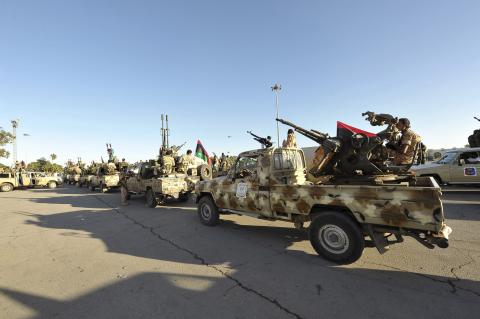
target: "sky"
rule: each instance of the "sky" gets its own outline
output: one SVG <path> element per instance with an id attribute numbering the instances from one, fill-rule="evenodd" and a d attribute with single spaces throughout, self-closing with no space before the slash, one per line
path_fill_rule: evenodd
<path id="1" fill-rule="evenodd" d="M 399 1 L 374 0 L 358 1 L 227 0 L 175 1 L 120 0 L 48 1 L 0 0 L 0 127 L 11 129 L 10 120 L 19 119 L 18 158 L 30 161 L 56 153 L 59 163 L 80 157 L 85 161 L 107 158 L 105 142 L 111 143 L 118 157 L 133 161 L 155 157 L 161 142 L 161 113 L 170 116 L 171 142 L 194 149 L 198 138 L 210 153 L 229 152 L 233 154 L 259 147 L 245 132 L 250 130 L 259 135 L 271 135 L 276 141 L 275 97 L 270 88 L 276 82 L 282 86 L 279 96 L 280 116 L 304 127 L 335 135 L 337 120 L 377 133 L 381 128 L 371 126 L 361 116 L 362 112 L 371 111 L 409 118 L 413 128 L 430 148 L 464 146 L 472 131 L 480 126 L 472 117 L 480 115 L 480 1 L 405 0 Z M 299 146 L 314 146 L 314 142 L 298 136 Z M 285 138 L 287 127 L 281 126 L 281 139 Z M 12 158 L 0 161 L 10 164 Z"/>

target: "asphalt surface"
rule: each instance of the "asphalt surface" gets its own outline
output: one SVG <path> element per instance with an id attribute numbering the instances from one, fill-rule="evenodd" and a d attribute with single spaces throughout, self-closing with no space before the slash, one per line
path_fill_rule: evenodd
<path id="1" fill-rule="evenodd" d="M 337 266 L 317 256 L 311 247 L 305 232 L 296 230 L 289 223 L 264 221 L 231 215 L 223 217 L 221 224 L 213 228 L 199 224 L 194 203 L 173 203 L 168 207 L 146 208 L 142 198 L 134 198 L 128 207 L 120 207 L 119 193 L 101 194 L 74 187 L 64 187 L 54 190 L 43 189 L 23 190 L 0 194 L 0 318 L 353 318 L 475 318 L 480 312 L 480 191 L 446 192 L 444 202 L 448 223 L 453 229 L 449 248 L 429 250 L 411 239 L 392 247 L 387 254 L 381 255 L 373 248 L 367 248 L 359 262 L 346 266 Z"/>

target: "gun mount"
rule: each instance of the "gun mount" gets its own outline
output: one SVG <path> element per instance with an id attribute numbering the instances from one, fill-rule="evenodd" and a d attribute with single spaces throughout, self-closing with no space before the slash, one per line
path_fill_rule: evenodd
<path id="1" fill-rule="evenodd" d="M 248 134 L 252 135 L 254 140 L 258 142 L 263 146 L 261 147 L 267 148 L 272 147 L 273 143 L 271 141 L 271 137 L 269 136 L 265 137 L 267 138 L 261 137 L 255 134 L 250 131 L 247 131 Z"/>
<path id="2" fill-rule="evenodd" d="M 366 116 L 366 120 L 370 122 L 372 126 L 380 126 L 387 125 L 386 129 L 376 134 L 372 134 L 367 132 L 348 127 L 338 127 L 336 137 L 331 137 L 316 130 L 307 130 L 291 122 L 281 119 L 277 119 L 277 121 L 291 127 L 297 132 L 321 145 L 315 153 L 314 165 L 309 171 L 314 177 L 327 176 L 332 176 L 337 179 L 351 178 L 356 176 L 365 177 L 375 177 L 387 175 L 406 173 L 409 167 L 401 167 L 389 165 L 389 159 L 387 147 L 385 146 L 386 142 L 392 143 L 398 140 L 399 133 L 396 127 L 399 119 L 389 114 L 378 114 L 371 112 L 366 112 L 361 115 Z"/>

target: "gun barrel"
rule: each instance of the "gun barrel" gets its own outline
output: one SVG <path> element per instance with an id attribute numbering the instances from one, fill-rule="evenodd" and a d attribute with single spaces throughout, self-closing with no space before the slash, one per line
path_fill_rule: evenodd
<path id="1" fill-rule="evenodd" d="M 474 120 L 475 119 L 478 121 L 480 121 L 480 118 L 474 116 Z"/>
<path id="2" fill-rule="evenodd" d="M 312 130 L 307 130 L 301 127 L 294 124 L 294 123 L 278 118 L 276 120 L 281 123 L 296 129 L 294 130 L 301 134 L 308 138 L 309 138 L 320 144 L 322 144 L 325 139 L 327 138 L 325 134 L 321 134 L 320 132 Z"/>

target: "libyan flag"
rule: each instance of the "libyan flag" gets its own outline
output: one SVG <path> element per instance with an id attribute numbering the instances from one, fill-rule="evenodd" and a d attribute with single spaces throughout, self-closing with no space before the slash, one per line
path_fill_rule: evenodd
<path id="1" fill-rule="evenodd" d="M 203 160 L 209 164 L 210 166 L 211 164 L 211 160 L 208 154 L 208 153 L 203 146 L 200 140 L 197 140 L 197 144 L 195 154 L 195 156 Z"/>

